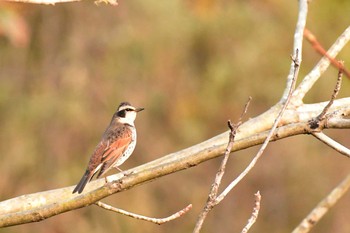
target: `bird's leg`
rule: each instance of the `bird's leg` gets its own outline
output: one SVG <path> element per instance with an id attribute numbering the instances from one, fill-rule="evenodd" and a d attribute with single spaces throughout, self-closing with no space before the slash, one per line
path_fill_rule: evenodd
<path id="1" fill-rule="evenodd" d="M 127 176 L 131 175 L 133 172 L 134 171 L 128 172 L 124 172 L 123 170 L 116 166 L 115 168 L 119 170 L 121 172 L 122 172 L 124 177 Z"/>

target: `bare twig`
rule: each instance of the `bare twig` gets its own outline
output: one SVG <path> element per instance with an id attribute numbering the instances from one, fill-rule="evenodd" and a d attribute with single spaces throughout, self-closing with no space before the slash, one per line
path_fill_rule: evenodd
<path id="1" fill-rule="evenodd" d="M 245 169 L 237 178 L 230 183 L 222 193 L 218 196 L 217 201 L 220 201 L 225 198 L 226 195 L 244 178 L 255 165 L 263 153 L 269 142 L 274 134 L 277 127 L 281 119 L 283 114 L 287 108 L 288 105 L 291 99 L 291 98 L 295 85 L 299 68 L 299 63 L 298 56 L 292 58 L 293 61 L 295 65 L 294 64 L 295 69 L 293 73 L 293 77 L 289 92 L 287 98 L 275 120 L 273 125 L 263 144 L 258 152 L 253 159 Z M 297 49 L 296 54 L 298 54 L 298 50 Z"/>
<path id="2" fill-rule="evenodd" d="M 314 131 L 318 131 L 322 130 L 323 127 L 325 122 L 324 122 L 327 113 L 333 104 L 335 99 L 337 96 L 339 92 L 341 87 L 341 83 L 343 71 L 341 68 L 338 73 L 338 76 L 335 88 L 334 87 L 333 93 L 330 100 L 327 105 L 323 108 L 322 112 L 316 117 L 313 119 L 309 121 L 310 129 Z M 343 62 L 339 62 L 342 64 L 343 64 Z"/>
<path id="3" fill-rule="evenodd" d="M 196 225 L 193 232 L 195 233 L 199 233 L 202 226 L 207 215 L 213 207 L 219 203 L 219 202 L 216 201 L 219 185 L 220 186 L 222 178 L 225 172 L 226 165 L 231 151 L 233 146 L 235 136 L 238 128 L 242 123 L 242 119 L 244 115 L 245 115 L 247 111 L 252 98 L 250 96 L 246 104 L 237 124 L 232 124 L 230 120 L 228 122 L 228 126 L 230 130 L 229 139 L 229 141 L 225 151 L 223 160 L 222 161 L 219 169 L 216 175 L 215 179 L 208 196 L 208 199 L 205 206 L 202 211 L 197 220 Z"/>
<path id="4" fill-rule="evenodd" d="M 293 56 L 297 61 L 301 62 L 302 58 L 303 33 L 305 28 L 307 18 L 308 10 L 308 0 L 300 0 L 299 3 L 299 11 L 298 18 L 294 35 Z M 292 61 L 290 68 L 289 74 L 287 78 L 286 88 L 285 89 L 281 99 L 280 102 L 283 103 L 287 100 L 288 94 L 291 89 L 295 90 L 291 86 L 293 82 L 293 77 L 295 76 L 294 71 L 295 73 L 295 63 L 296 62 Z"/>
<path id="5" fill-rule="evenodd" d="M 297 49 L 294 56 L 292 58 L 294 70 L 293 71 L 292 83 L 290 85 L 290 89 L 287 96 L 286 100 L 277 116 L 271 129 L 262 146 L 257 154 L 243 172 L 234 180 L 230 183 L 220 195 L 216 197 L 218 187 L 216 184 L 216 178 L 209 195 L 208 200 L 201 214 L 200 214 L 195 227 L 193 233 L 199 233 L 202 226 L 207 215 L 212 208 L 223 200 L 232 189 L 245 177 L 254 166 L 263 153 L 274 133 L 280 121 L 280 120 L 290 101 L 295 85 L 300 66 L 299 54 L 299 50 Z M 230 134 L 230 140 L 226 149 L 225 153 L 225 157 L 223 161 L 219 171 L 216 177 L 223 177 L 220 171 L 223 164 L 225 165 L 227 159 L 225 159 L 228 155 L 227 151 L 230 151 L 233 144 L 231 135 L 235 134 L 234 128 L 230 127 L 231 131 Z M 230 126 L 230 121 L 228 125 Z"/>
<path id="6" fill-rule="evenodd" d="M 350 174 L 347 175 L 347 176 L 337 187 L 333 189 L 331 193 L 319 203 L 299 225 L 294 229 L 292 233 L 305 233 L 309 232 L 314 225 L 326 214 L 349 189 L 350 187 Z"/>
<path id="7" fill-rule="evenodd" d="M 247 113 L 250 103 L 252 99 L 252 98 L 253 97 L 249 96 L 248 100 L 245 105 L 243 112 L 241 114 L 237 124 L 239 127 L 242 123 L 242 120 L 246 113 Z M 229 127 L 230 129 L 230 126 Z"/>
<path id="8" fill-rule="evenodd" d="M 316 137 L 318 139 L 324 143 L 337 151 L 342 154 L 349 158 L 350 158 L 350 149 L 349 149 L 346 147 L 337 142 L 323 133 L 321 132 L 312 132 L 312 135 Z"/>
<path id="9" fill-rule="evenodd" d="M 153 218 L 140 215 L 133 213 L 111 206 L 100 201 L 96 202 L 95 204 L 98 206 L 109 211 L 110 211 L 131 217 L 139 220 L 143 220 L 154 223 L 160 225 L 167 222 L 171 221 L 180 217 L 186 213 L 192 208 L 192 204 L 190 204 L 183 209 L 165 218 Z"/>
<path id="10" fill-rule="evenodd" d="M 336 85 L 333 91 L 333 93 L 329 102 L 318 117 L 319 120 L 323 120 L 324 119 L 327 112 L 332 105 L 340 90 L 341 86 L 342 77 L 343 73 L 343 69 L 341 68 L 340 68 L 338 74 Z M 343 61 L 339 61 L 339 65 L 340 63 L 343 67 Z"/>
<path id="11" fill-rule="evenodd" d="M 305 28 L 304 32 L 304 36 L 311 44 L 314 49 L 319 53 L 324 56 L 328 58 L 332 65 L 334 65 L 338 70 L 341 69 L 342 69 L 345 75 L 349 78 L 350 78 L 350 72 L 345 68 L 344 64 L 338 61 L 334 58 L 330 56 L 317 39 L 315 35 L 309 30 Z"/>
<path id="12" fill-rule="evenodd" d="M 255 192 L 255 204 L 253 210 L 253 211 L 250 218 L 249 218 L 248 222 L 244 228 L 243 229 L 241 233 L 247 233 L 254 223 L 255 223 L 259 213 L 260 208 L 261 196 L 259 190 L 256 194 Z"/>
<path id="13" fill-rule="evenodd" d="M 298 102 L 302 103 L 302 100 L 306 94 L 312 87 L 314 84 L 327 69 L 329 67 L 330 61 L 327 57 L 323 57 L 313 69 L 309 74 L 307 74 L 295 91 L 293 94 L 293 103 Z M 348 42 L 350 39 L 350 25 L 338 38 L 336 41 L 327 52 L 327 54 L 331 57 L 335 58 L 337 55 L 343 48 Z"/>

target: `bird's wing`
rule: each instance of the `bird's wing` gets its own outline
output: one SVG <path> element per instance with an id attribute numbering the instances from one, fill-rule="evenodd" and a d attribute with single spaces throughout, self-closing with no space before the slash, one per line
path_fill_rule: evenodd
<path id="1" fill-rule="evenodd" d="M 108 144 L 102 141 L 97 145 L 93 154 L 90 159 L 88 166 L 88 170 L 90 171 L 90 180 L 96 172 L 101 168 L 102 164 L 102 162 L 101 161 L 105 150 L 106 150 L 107 145 Z"/>
<path id="2" fill-rule="evenodd" d="M 103 165 L 98 176 L 99 177 L 110 169 L 121 157 L 128 147 L 132 140 L 132 136 L 131 131 L 130 132 L 120 135 L 113 140 L 109 141 L 108 142 L 103 154 L 101 163 L 103 163 Z"/>

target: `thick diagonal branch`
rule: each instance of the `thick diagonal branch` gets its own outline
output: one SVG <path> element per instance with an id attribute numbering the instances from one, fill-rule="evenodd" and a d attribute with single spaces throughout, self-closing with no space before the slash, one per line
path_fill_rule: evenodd
<path id="1" fill-rule="evenodd" d="M 106 184 L 104 179 L 93 181 L 86 186 L 86 191 L 81 195 L 71 195 L 73 186 L 31 194 L 24 195 L 4 201 L 0 202 L 0 227 L 10 226 L 32 222 L 36 222 L 62 213 L 91 205 L 100 200 L 115 193 L 123 191 L 152 180 L 181 170 L 186 169 L 222 155 L 227 145 L 227 132 L 183 150 L 170 154 L 148 163 L 126 171 L 124 171 L 132 174 L 124 177 L 120 174 L 109 176 L 108 180 L 113 182 Z M 240 150 L 263 143 L 269 132 L 271 125 L 281 107 L 279 103 L 265 113 L 242 124 L 239 131 L 236 136 L 234 145 L 232 151 Z M 280 125 L 271 140 L 278 140 L 290 136 L 309 133 L 308 121 L 318 115 L 327 103 L 302 105 L 295 109 L 288 109 L 285 113 Z M 335 100 L 329 111 L 339 113 L 333 114 L 326 124 L 326 128 L 350 128 L 350 121 L 345 119 L 344 116 L 350 116 L 350 98 Z"/>

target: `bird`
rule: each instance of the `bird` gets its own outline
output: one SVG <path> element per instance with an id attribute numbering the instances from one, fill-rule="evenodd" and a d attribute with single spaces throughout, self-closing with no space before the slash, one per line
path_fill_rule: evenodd
<path id="1" fill-rule="evenodd" d="M 118 167 L 126 161 L 134 151 L 136 144 L 136 136 L 137 138 L 136 129 L 134 123 L 137 113 L 145 109 L 143 108 L 136 108 L 127 102 L 121 102 L 111 120 L 109 125 L 103 134 L 99 143 L 92 154 L 85 172 L 81 179 L 74 189 L 72 193 L 82 193 L 87 183 L 97 174 L 97 178 L 102 176 L 113 167 L 121 171 Z"/>

